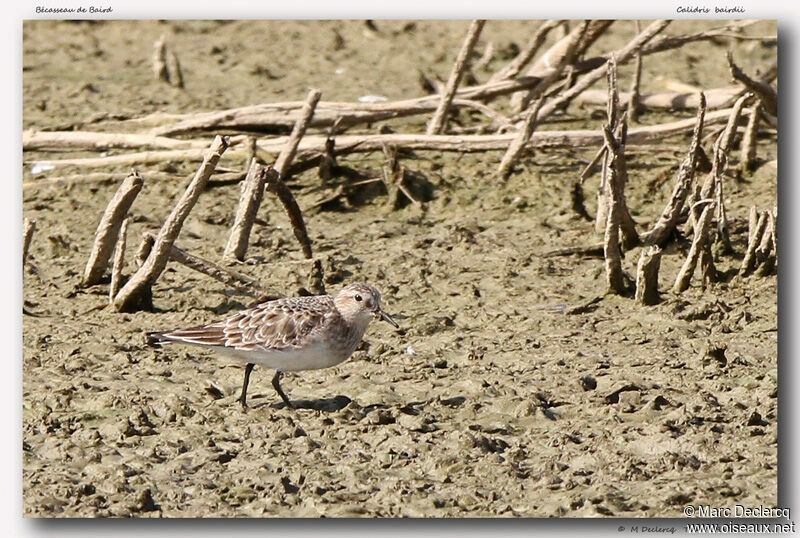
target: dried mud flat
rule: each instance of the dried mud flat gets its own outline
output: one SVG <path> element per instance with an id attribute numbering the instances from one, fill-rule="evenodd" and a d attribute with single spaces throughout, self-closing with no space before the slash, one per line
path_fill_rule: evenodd
<path id="1" fill-rule="evenodd" d="M 338 368 L 285 376 L 284 388 L 303 408 L 285 409 L 268 383 L 272 373 L 257 367 L 251 380 L 248 412 L 236 403 L 243 369 L 193 349 L 152 350 L 144 345 L 143 332 L 211 321 L 250 302 L 217 282 L 172 264 L 154 287 L 154 311 L 120 315 L 107 308 L 107 285 L 77 288 L 97 221 L 117 185 L 105 181 L 24 189 L 24 216 L 37 222 L 24 282 L 23 337 L 23 495 L 25 516 L 226 517 L 230 516 L 357 517 L 562 516 L 681 517 L 684 504 L 774 506 L 777 502 L 777 277 L 730 279 L 703 291 L 697 281 L 681 296 L 668 292 L 689 245 L 684 240 L 667 248 L 660 273 L 661 304 L 641 307 L 630 298 L 607 295 L 601 258 L 539 256 L 550 249 L 597 242 L 591 224 L 571 211 L 570 186 L 597 148 L 576 148 L 527 156 L 505 184 L 493 176 L 501 153 L 451 154 L 423 152 L 402 161 L 431 183 L 433 197 L 427 204 L 390 211 L 377 191 L 345 208 L 311 210 L 328 193 L 312 170 L 292 182 L 317 254 L 323 260 L 328 291 L 359 279 L 376 284 L 405 334 L 374 323 L 356 356 Z M 395 99 L 418 96 L 417 67 L 445 78 L 468 23 L 378 21 L 378 33 L 357 22 L 154 22 L 63 23 L 38 21 L 24 23 L 24 128 L 55 129 L 101 113 L 139 116 L 156 111 L 180 113 L 302 98 L 309 86 L 319 87 L 328 100 L 352 100 L 370 93 Z M 266 196 L 248 253 L 258 261 L 236 267 L 279 295 L 293 295 L 308 282 L 297 243 L 279 202 Z M 668 198 L 689 138 L 677 136 L 658 151 L 631 152 L 626 194 L 636 222 L 648 229 Z M 719 271 L 737 269 L 747 238 L 748 207 L 771 208 L 777 203 L 776 137 L 760 139 L 758 168 L 725 185 L 735 255 L 720 258 Z M 197 164 L 177 162 L 138 168 L 146 183 L 131 211 L 127 274 L 141 233 L 160 226 Z M 698 42 L 644 61 L 644 90 L 660 75 L 709 88 L 729 84 L 724 42 Z M 239 196 L 235 184 L 208 189 L 188 219 L 178 245 L 209 259 L 220 259 Z M 523 20 L 487 23 L 478 48 L 493 40 L 497 54 L 479 79 L 506 63 L 503 53 L 529 37 L 531 24 Z M 187 90 L 179 90 L 152 80 L 152 44 L 163 32 L 178 50 Z M 777 50 L 746 41 L 735 44 L 736 59 L 749 72 L 775 58 Z M 600 126 L 590 110 L 574 106 L 556 124 Z M 625 42 L 633 33 L 632 24 L 619 22 L 603 39 L 603 51 Z M 380 168 L 381 154 L 342 159 L 355 167 Z M 747 31 L 755 35 L 775 34 L 775 23 L 760 23 Z M 709 26 L 708 22 L 673 23 L 672 32 Z M 639 249 L 626 253 L 625 270 L 634 271 Z M 220 168 L 242 169 L 244 162 L 222 160 Z M 25 162 L 53 156 L 26 151 Z M 598 187 L 596 174 L 584 185 L 588 194 Z M 39 181 L 26 163 L 23 181 Z M 149 171 L 176 178 L 147 181 Z M 425 120 L 391 121 L 393 128 Z M 669 118 L 694 116 L 690 111 L 669 113 Z M 648 113 L 643 123 L 666 117 Z M 706 350 L 724 346 L 723 357 Z"/>

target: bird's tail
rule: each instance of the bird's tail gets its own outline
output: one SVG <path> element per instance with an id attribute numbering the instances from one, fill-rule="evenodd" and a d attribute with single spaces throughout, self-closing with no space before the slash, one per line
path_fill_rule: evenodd
<path id="1" fill-rule="evenodd" d="M 145 340 L 147 345 L 153 347 L 160 347 L 164 344 L 169 342 L 169 339 L 165 337 L 163 332 L 149 332 L 145 334 Z"/>

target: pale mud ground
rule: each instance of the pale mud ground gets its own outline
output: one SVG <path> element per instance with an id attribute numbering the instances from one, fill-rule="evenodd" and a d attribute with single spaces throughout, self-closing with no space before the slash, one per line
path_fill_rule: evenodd
<path id="1" fill-rule="evenodd" d="M 777 277 L 728 281 L 703 292 L 698 281 L 679 298 L 668 291 L 689 245 L 683 240 L 667 249 L 660 276 L 663 303 L 643 309 L 627 297 L 607 296 L 584 313 L 568 315 L 564 310 L 604 294 L 603 260 L 579 257 L 541 258 L 548 249 L 597 242 L 589 224 L 570 211 L 570 185 L 597 148 L 543 152 L 525 160 L 505 185 L 493 176 L 500 154 L 457 155 L 422 152 L 401 162 L 431 182 L 433 199 L 421 210 L 412 205 L 389 212 L 382 191 L 371 192 L 345 209 L 305 212 L 316 255 L 324 258 L 328 291 L 361 279 L 375 284 L 406 334 L 376 323 L 352 359 L 338 368 L 286 376 L 283 387 L 304 409 L 285 410 L 270 385 L 271 371 L 255 368 L 247 413 L 236 404 L 243 369 L 191 348 L 156 351 L 143 345 L 143 332 L 211 321 L 250 302 L 204 276 L 172 264 L 154 288 L 155 311 L 121 315 L 103 308 L 107 286 L 77 289 L 97 221 L 116 185 L 109 182 L 25 189 L 24 214 L 38 224 L 24 280 L 24 305 L 38 317 L 24 316 L 23 439 L 24 514 L 28 516 L 426 516 L 681 516 L 684 504 L 759 506 L 777 503 Z M 39 21 L 24 24 L 24 127 L 55 129 L 104 113 L 137 117 L 154 111 L 185 112 L 303 98 L 309 86 L 320 87 L 326 100 L 352 100 L 367 93 L 403 98 L 421 95 L 416 69 L 446 78 L 467 23 L 380 21 L 375 35 L 358 22 L 163 22 L 63 23 Z M 237 267 L 281 295 L 293 295 L 306 284 L 307 269 L 283 261 L 302 259 L 285 215 L 275 199 L 267 195 L 249 252 L 259 262 Z M 649 228 L 669 194 L 688 139 L 682 136 L 660 144 L 661 151 L 631 152 L 628 201 L 641 230 Z M 723 272 L 738 267 L 744 247 L 748 207 L 771 208 L 777 200 L 776 138 L 768 135 L 760 140 L 760 168 L 726 184 L 736 255 L 717 260 Z M 645 59 L 644 90 L 661 90 L 656 75 L 708 87 L 728 85 L 724 42 L 699 44 Z M 197 164 L 179 163 L 140 168 L 147 182 L 132 209 L 127 274 L 141 233 L 159 227 Z M 221 255 L 239 195 L 236 185 L 209 189 L 189 217 L 178 245 L 215 261 Z M 497 54 L 488 69 L 499 69 L 531 33 L 531 22 L 488 22 L 478 48 L 493 40 Z M 163 32 L 178 52 L 188 88 L 182 92 L 152 80 L 152 43 Z M 745 41 L 734 46 L 736 58 L 748 73 L 774 60 L 776 49 Z M 304 209 L 329 193 L 310 170 L 291 185 Z M 600 125 L 603 116 L 573 105 L 567 115 L 540 128 Z M 632 23 L 619 22 L 594 48 L 602 52 L 620 45 L 634 33 Z M 378 168 L 381 155 L 342 158 L 351 167 Z M 644 115 L 646 124 L 693 116 L 693 111 Z M 396 130 L 422 130 L 425 117 L 389 123 Z M 704 355 L 708 344 L 727 346 L 725 364 Z M 25 153 L 24 181 L 33 181 L 29 161 L 61 155 Z M 676 22 L 666 31 L 677 34 L 709 24 Z M 751 36 L 775 33 L 774 22 L 749 28 Z M 175 181 L 147 181 L 151 171 L 173 173 Z M 598 178 L 585 184 L 590 213 Z M 625 268 L 633 273 L 639 249 L 626 254 Z M 222 159 L 221 168 L 241 169 L 245 163 Z M 333 50 L 335 27 L 344 39 L 343 49 Z M 622 69 L 621 87 L 628 88 L 630 68 Z"/>

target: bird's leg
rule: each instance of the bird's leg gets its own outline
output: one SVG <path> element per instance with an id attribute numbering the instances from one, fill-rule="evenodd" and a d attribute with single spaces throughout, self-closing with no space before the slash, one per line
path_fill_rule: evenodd
<path id="1" fill-rule="evenodd" d="M 278 393 L 286 405 L 286 406 L 290 408 L 294 408 L 294 406 L 283 391 L 280 386 L 280 380 L 282 372 L 277 370 L 275 376 L 273 377 L 272 384 L 275 389 Z"/>
<path id="2" fill-rule="evenodd" d="M 255 364 L 249 363 L 246 365 L 244 378 L 243 383 L 241 396 L 238 400 L 244 408 L 248 408 L 246 401 L 246 395 L 249 382 L 249 378 Z"/>

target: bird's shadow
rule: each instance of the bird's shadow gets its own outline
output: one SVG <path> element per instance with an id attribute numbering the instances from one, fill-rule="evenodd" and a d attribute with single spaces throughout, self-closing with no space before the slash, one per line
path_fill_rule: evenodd
<path id="1" fill-rule="evenodd" d="M 310 400 L 306 399 L 295 399 L 291 400 L 294 409 L 309 409 L 326 412 L 336 412 L 341 410 L 351 403 L 351 398 L 343 395 L 339 395 L 334 397 Z M 282 402 L 268 402 L 252 405 L 254 409 L 268 408 L 277 409 L 284 409 L 288 406 Z"/>

